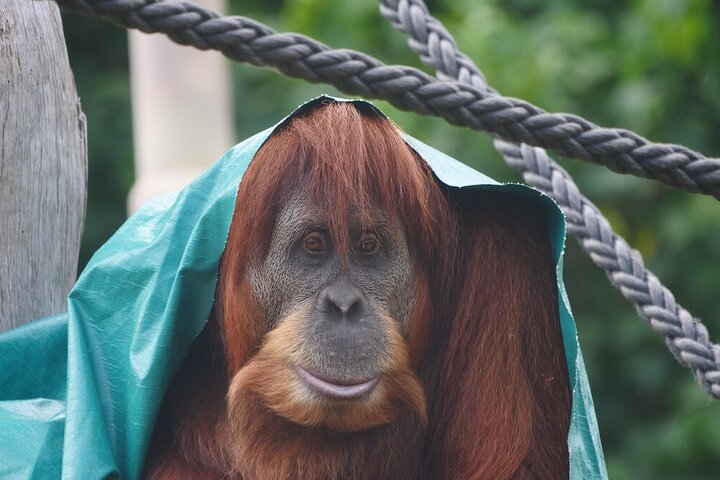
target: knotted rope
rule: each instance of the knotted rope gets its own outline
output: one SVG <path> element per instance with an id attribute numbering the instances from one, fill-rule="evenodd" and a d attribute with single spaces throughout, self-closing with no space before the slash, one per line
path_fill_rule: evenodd
<path id="1" fill-rule="evenodd" d="M 405 66 L 389 66 L 366 54 L 348 49 L 333 49 L 308 37 L 293 33 L 277 33 L 268 26 L 248 18 L 236 16 L 223 17 L 207 9 L 184 2 L 169 2 L 161 0 L 57 0 L 64 8 L 83 14 L 103 17 L 118 25 L 150 33 L 162 32 L 178 43 L 192 45 L 201 49 L 216 49 L 232 59 L 260 66 L 271 66 L 289 76 L 332 85 L 346 93 L 387 100 L 400 109 L 439 116 L 451 123 L 493 133 L 507 141 L 519 142 L 554 150 L 562 155 L 604 165 L 616 172 L 656 179 L 668 185 L 692 192 L 705 193 L 720 199 L 720 159 L 709 158 L 680 145 L 653 143 L 629 130 L 600 127 L 578 116 L 567 114 L 549 113 L 523 100 L 496 95 L 470 84 L 438 80 L 416 69 Z"/>
<path id="2" fill-rule="evenodd" d="M 524 180 L 555 200 L 566 215 L 569 232 L 578 239 L 579 243 L 595 264 L 605 271 L 610 281 L 635 307 L 639 315 L 656 331 L 663 335 L 667 346 L 678 361 L 692 370 L 699 383 L 715 398 L 720 398 L 720 347 L 711 343 L 705 326 L 675 301 L 673 294 L 645 267 L 640 253 L 630 247 L 624 239 L 615 233 L 609 223 L 594 204 L 581 194 L 573 179 L 543 149 L 508 142 L 495 138 L 494 145 L 509 165 L 523 174 Z M 496 94 L 488 85 L 484 76 L 475 63 L 459 50 L 453 37 L 437 19 L 431 16 L 423 0 L 381 0 L 380 12 L 398 30 L 408 35 L 408 43 L 426 65 L 436 68 L 439 79 L 457 80 Z"/>

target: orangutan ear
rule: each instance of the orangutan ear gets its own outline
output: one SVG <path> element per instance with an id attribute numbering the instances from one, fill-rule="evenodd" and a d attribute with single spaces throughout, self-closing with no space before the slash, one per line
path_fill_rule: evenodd
<path id="1" fill-rule="evenodd" d="M 428 389 L 430 397 L 430 422 L 425 450 L 431 478 L 496 479 L 516 478 L 523 470 L 533 478 L 568 478 L 567 436 L 570 412 L 570 394 L 562 337 L 559 324 L 557 287 L 548 234 L 539 211 L 528 201 L 518 197 L 488 193 L 465 193 L 456 198 L 459 227 L 457 260 L 451 318 L 437 340 L 443 351 L 436 352 L 438 362 Z"/>

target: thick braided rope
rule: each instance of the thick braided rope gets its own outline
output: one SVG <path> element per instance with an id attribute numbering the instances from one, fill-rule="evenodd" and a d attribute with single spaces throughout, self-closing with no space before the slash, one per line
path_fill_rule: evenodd
<path id="1" fill-rule="evenodd" d="M 563 155 L 605 165 L 616 172 L 657 179 L 665 184 L 692 192 L 704 193 L 720 199 L 720 159 L 710 158 L 679 145 L 653 143 L 632 132 L 621 129 L 602 128 L 577 116 L 566 114 L 548 113 L 522 100 L 490 94 L 487 90 L 463 83 L 438 80 L 414 68 L 403 66 L 389 66 L 368 55 L 348 49 L 334 49 L 305 36 L 292 33 L 279 33 L 256 21 L 239 16 L 222 17 L 212 11 L 188 3 L 157 0 L 57 0 L 64 8 L 83 14 L 103 17 L 119 25 L 147 32 L 162 32 L 178 43 L 192 45 L 201 49 L 216 49 L 232 59 L 260 66 L 271 66 L 289 76 L 313 82 L 328 83 L 347 93 L 387 100 L 400 109 L 439 116 L 451 123 L 494 133 L 503 139 L 551 149 Z"/>
<path id="2" fill-rule="evenodd" d="M 692 369 L 698 382 L 715 398 L 720 398 L 720 347 L 711 343 L 704 325 L 676 302 L 672 293 L 645 267 L 640 253 L 630 247 L 624 239 L 616 234 L 596 206 L 582 195 L 571 177 L 542 149 L 495 139 L 495 146 L 510 166 L 522 172 L 525 180 L 557 201 L 567 217 L 569 232 L 575 236 L 596 265 L 605 270 L 611 282 L 635 307 L 640 316 L 656 331 L 662 334 L 669 349 L 680 363 Z M 419 54 L 424 63 L 436 69 L 441 78 L 457 79 L 493 93 L 487 85 L 485 78 L 473 61 L 460 52 L 452 36 L 437 19 L 431 16 L 422 0 L 381 0 L 380 11 L 396 29 L 407 34 L 410 47 Z"/>

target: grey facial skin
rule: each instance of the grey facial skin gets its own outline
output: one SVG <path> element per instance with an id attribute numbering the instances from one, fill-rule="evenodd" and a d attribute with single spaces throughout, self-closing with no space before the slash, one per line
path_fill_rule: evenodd
<path id="1" fill-rule="evenodd" d="M 334 247 L 327 220 L 318 206 L 309 203 L 306 193 L 298 190 L 278 213 L 268 255 L 249 270 L 251 281 L 261 311 L 270 323 L 268 329 L 274 328 L 290 313 L 301 306 L 311 305 L 301 327 L 304 363 L 301 367 L 318 377 L 336 384 L 347 385 L 360 383 L 381 375 L 389 350 L 386 321 L 395 322 L 405 336 L 416 296 L 412 262 L 403 227 L 398 220 L 389 221 L 380 210 L 373 211 L 371 225 L 363 224 L 349 212 L 347 226 L 352 249 L 344 266 Z"/>

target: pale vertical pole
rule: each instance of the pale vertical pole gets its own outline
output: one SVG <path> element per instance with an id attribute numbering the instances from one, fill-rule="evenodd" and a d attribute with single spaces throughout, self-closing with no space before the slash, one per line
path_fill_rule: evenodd
<path id="1" fill-rule="evenodd" d="M 136 180 L 129 195 L 128 207 L 131 212 L 138 208 L 150 197 L 185 186 L 234 143 L 234 130 L 231 79 L 228 62 L 219 52 L 202 51 L 173 43 L 164 36 L 131 31 L 129 35 Z M 198 3 L 221 13 L 225 7 L 225 0 L 194 0 Z"/>
<path id="2" fill-rule="evenodd" d="M 75 281 L 86 202 L 87 158 L 85 121 L 69 64 L 58 6 L 51 1 L 0 0 L 0 331 L 67 309 L 66 297 Z"/>

